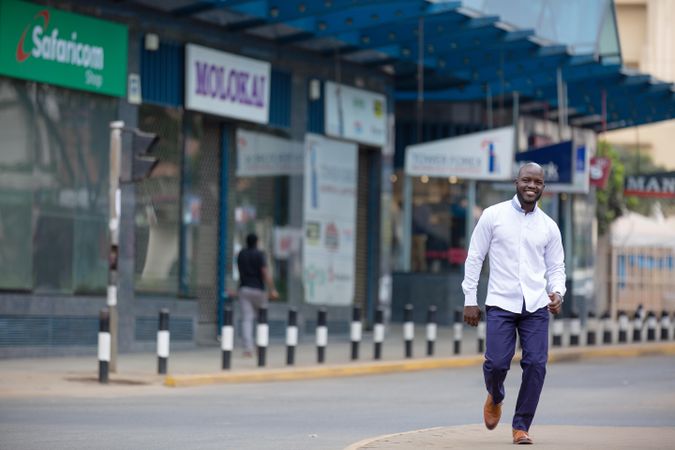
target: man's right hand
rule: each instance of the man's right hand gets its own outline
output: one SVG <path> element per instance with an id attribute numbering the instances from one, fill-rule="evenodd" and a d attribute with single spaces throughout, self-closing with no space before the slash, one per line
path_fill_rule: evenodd
<path id="1" fill-rule="evenodd" d="M 477 326 L 480 320 L 481 316 L 481 309 L 477 306 L 464 306 L 464 322 L 469 325 L 475 327 Z"/>
<path id="2" fill-rule="evenodd" d="M 274 288 L 270 290 L 269 297 L 270 300 L 277 300 L 279 297 L 278 291 Z"/>

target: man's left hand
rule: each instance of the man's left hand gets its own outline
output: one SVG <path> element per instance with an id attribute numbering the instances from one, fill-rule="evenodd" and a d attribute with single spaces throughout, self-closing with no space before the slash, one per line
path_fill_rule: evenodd
<path id="1" fill-rule="evenodd" d="M 552 314 L 556 315 L 560 313 L 562 305 L 562 300 L 561 295 L 556 292 L 553 292 L 548 294 L 549 298 L 551 301 L 548 305 L 548 309 Z"/>

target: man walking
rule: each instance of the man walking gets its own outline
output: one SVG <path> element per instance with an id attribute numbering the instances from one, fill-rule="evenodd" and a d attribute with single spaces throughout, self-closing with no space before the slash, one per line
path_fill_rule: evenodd
<path id="1" fill-rule="evenodd" d="M 269 290 L 269 297 L 273 300 L 279 297 L 274 285 L 273 280 L 268 270 L 265 255 L 257 246 L 258 236 L 252 233 L 246 237 L 246 248 L 241 250 L 237 257 L 237 264 L 240 277 L 239 298 L 241 302 L 242 314 L 242 332 L 244 344 L 244 357 L 252 357 L 254 348 L 253 333 L 253 325 L 256 311 L 261 308 L 266 308 L 268 303 L 268 297 L 265 291 L 265 285 Z"/>
<path id="2" fill-rule="evenodd" d="M 545 378 L 548 352 L 548 335 L 549 313 L 560 313 L 566 278 L 561 235 L 556 223 L 536 205 L 545 188 L 543 168 L 535 163 L 529 163 L 522 166 L 515 181 L 516 195 L 510 200 L 491 206 L 484 211 L 472 235 L 465 267 L 465 275 L 462 287 L 465 295 L 464 322 L 476 327 L 482 315 L 477 303 L 477 286 L 484 258 L 488 253 L 490 270 L 486 306 L 486 349 L 483 370 L 488 395 L 484 407 L 485 426 L 492 431 L 500 421 L 502 403 L 505 396 L 504 381 L 515 352 L 516 332 L 520 339 L 522 350 L 521 366 L 523 374 L 512 424 L 513 444 L 531 444 L 532 440 L 528 434 L 536 409 Z"/>

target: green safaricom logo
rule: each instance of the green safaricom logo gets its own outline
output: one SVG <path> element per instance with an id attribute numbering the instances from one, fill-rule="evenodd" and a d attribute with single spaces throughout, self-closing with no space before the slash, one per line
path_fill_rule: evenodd
<path id="1" fill-rule="evenodd" d="M 59 28 L 55 26 L 49 31 L 50 19 L 50 11 L 45 9 L 38 12 L 33 19 L 35 23 L 26 26 L 18 42 L 16 50 L 16 61 L 22 63 L 31 57 L 73 66 L 99 70 L 104 70 L 105 52 L 102 47 L 79 42 L 76 30 L 72 31 L 69 37 L 61 37 Z M 101 86 L 102 78 L 90 71 L 86 72 L 87 85 Z M 28 52 L 26 49 L 26 37 L 30 35 L 33 46 Z"/>

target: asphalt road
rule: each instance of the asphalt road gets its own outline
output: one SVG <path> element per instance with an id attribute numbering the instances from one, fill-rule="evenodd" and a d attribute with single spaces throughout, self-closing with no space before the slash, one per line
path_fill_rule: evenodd
<path id="1" fill-rule="evenodd" d="M 431 427 L 481 423 L 484 391 L 480 366 L 457 369 L 361 377 L 253 384 L 221 385 L 145 392 L 142 388 L 122 397 L 45 397 L 0 399 L 0 449 L 235 449 L 240 450 L 257 449 L 340 449 L 367 437 Z M 675 357 L 640 357 L 551 364 L 536 419 L 531 431 L 535 435 L 537 424 L 560 425 L 674 427 L 675 420 Z M 507 427 L 511 419 L 521 369 L 514 364 L 507 380 L 507 393 L 503 421 Z M 675 448 L 669 441 L 663 448 Z"/>

